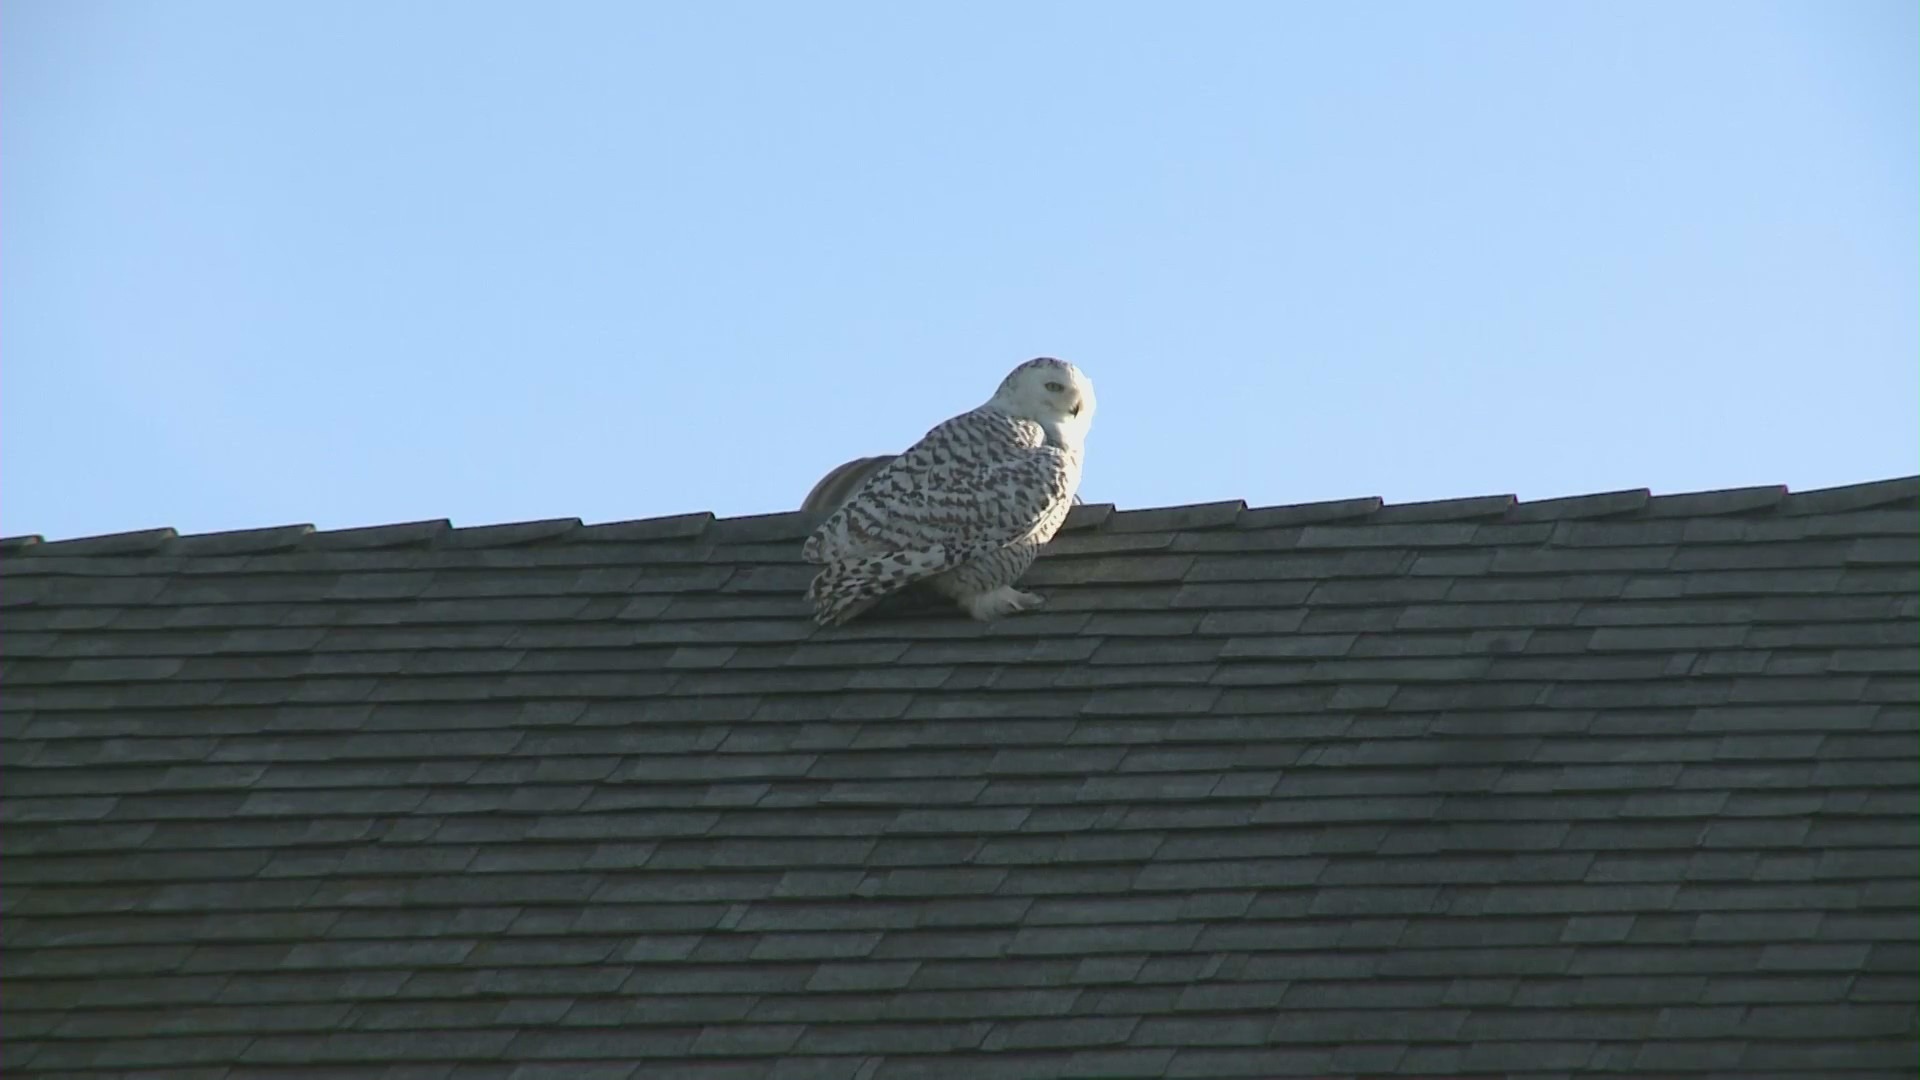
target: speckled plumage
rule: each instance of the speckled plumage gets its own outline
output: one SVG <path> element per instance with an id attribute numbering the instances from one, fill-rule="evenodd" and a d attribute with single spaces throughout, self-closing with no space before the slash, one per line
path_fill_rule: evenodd
<path id="1" fill-rule="evenodd" d="M 819 622 L 831 625 L 848 621 L 888 594 L 920 580 L 983 621 L 1040 606 L 1042 598 L 1012 587 L 1065 520 L 1080 482 L 1085 437 L 1095 408 L 1092 384 L 1075 366 L 1052 358 L 1038 358 L 1013 369 L 988 403 L 941 423 L 897 459 L 875 474 L 806 540 L 802 557 L 823 567 L 807 591 Z"/>

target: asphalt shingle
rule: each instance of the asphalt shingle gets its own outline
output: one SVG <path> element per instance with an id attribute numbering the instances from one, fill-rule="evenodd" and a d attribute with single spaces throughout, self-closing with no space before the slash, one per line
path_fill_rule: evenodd
<path id="1" fill-rule="evenodd" d="M 1638 490 L 1524 504 L 1505 496 L 1384 507 L 1377 498 L 1250 510 L 1237 501 L 1136 511 L 1081 505 L 1032 573 L 1049 609 L 987 627 L 911 598 L 837 631 L 813 628 L 800 597 L 806 513 L 717 520 L 707 513 L 589 526 L 572 519 L 457 529 L 443 520 L 320 533 L 300 525 L 191 537 L 163 529 L 79 540 L 2 540 L 0 899 L 9 1076 L 781 1078 L 1437 1075 L 1868 1076 L 1909 1068 L 1916 1052 L 1920 654 L 1920 479 L 1798 493 L 1775 487 L 1652 497 Z"/>

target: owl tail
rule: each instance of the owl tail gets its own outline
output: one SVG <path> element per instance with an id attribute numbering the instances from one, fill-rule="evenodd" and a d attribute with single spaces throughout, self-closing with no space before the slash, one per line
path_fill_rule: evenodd
<path id="1" fill-rule="evenodd" d="M 843 624 L 870 608 L 884 596 L 901 588 L 919 576 L 918 558 L 908 553 L 891 553 L 886 555 L 852 557 L 829 562 L 812 581 L 807 594 L 815 609 L 815 621 L 823 625 Z"/>

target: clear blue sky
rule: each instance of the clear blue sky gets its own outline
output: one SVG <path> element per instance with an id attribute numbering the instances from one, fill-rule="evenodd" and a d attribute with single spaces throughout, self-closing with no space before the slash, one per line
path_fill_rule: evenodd
<path id="1" fill-rule="evenodd" d="M 1395 501 L 1513 492 L 1530 499 L 1646 485 L 1660 492 L 1780 482 L 1802 489 L 1920 472 L 1920 23 L 1913 0 L 1291 3 L 258 2 L 254 0 L 9 0 L 0 11 L 0 531 L 61 537 L 169 524 L 189 532 L 309 521 L 325 528 L 443 517 L 468 525 L 566 515 L 601 521 L 703 510 L 729 515 L 792 509 L 822 473 L 851 457 L 901 449 L 940 419 L 981 402 L 1014 363 L 1045 353 L 1079 362 L 1101 391 L 1083 496 L 1132 507 L 1236 498 L 1267 504 L 1378 494 Z"/>

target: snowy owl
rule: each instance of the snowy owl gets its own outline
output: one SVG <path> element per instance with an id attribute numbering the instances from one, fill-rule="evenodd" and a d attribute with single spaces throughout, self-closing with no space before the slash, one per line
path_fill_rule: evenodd
<path id="1" fill-rule="evenodd" d="M 921 580 L 983 622 L 1042 605 L 1042 597 L 1013 588 L 1043 545 L 1057 532 L 1071 508 L 1081 476 L 1084 440 L 1096 409 L 1093 383 L 1071 363 L 1042 357 L 1015 367 L 986 404 L 940 423 L 910 449 L 876 473 L 805 541 L 803 559 L 823 567 L 807 591 L 819 623 L 833 625 L 852 619 L 884 596 Z"/>

